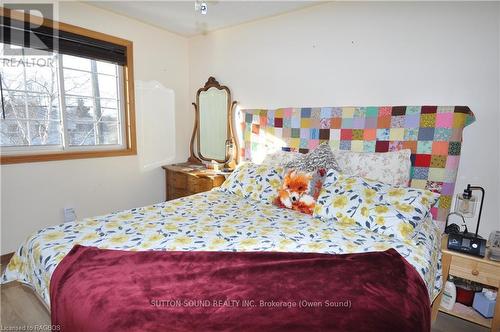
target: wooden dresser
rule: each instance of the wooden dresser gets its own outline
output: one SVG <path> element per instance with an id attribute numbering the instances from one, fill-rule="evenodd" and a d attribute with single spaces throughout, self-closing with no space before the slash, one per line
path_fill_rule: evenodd
<path id="1" fill-rule="evenodd" d="M 212 170 L 196 165 L 185 163 L 181 163 L 177 164 L 168 165 L 161 167 L 165 170 L 166 180 L 166 200 L 170 200 L 210 190 L 221 185 L 225 180 L 225 176 Z"/>

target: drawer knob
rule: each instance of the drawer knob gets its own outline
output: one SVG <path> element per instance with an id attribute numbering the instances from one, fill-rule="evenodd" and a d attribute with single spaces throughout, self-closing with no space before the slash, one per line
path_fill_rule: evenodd
<path id="1" fill-rule="evenodd" d="M 479 275 L 479 271 L 475 269 L 473 270 L 472 271 L 472 275 L 476 276 Z"/>

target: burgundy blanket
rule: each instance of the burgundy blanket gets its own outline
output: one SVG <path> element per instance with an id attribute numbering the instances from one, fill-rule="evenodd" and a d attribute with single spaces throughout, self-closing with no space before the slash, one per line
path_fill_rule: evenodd
<path id="1" fill-rule="evenodd" d="M 426 286 L 416 271 L 393 249 L 382 252 L 336 255 L 305 253 L 254 252 L 186 252 L 152 251 L 136 252 L 100 249 L 76 245 L 60 263 L 53 274 L 50 285 L 51 311 L 52 324 L 59 325 L 62 331 L 287 331 L 430 331 L 430 306 Z"/>

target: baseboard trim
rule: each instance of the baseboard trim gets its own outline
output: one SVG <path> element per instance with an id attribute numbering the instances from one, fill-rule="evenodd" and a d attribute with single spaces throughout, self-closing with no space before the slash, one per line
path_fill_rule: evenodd
<path id="1" fill-rule="evenodd" d="M 0 256 L 0 265 L 2 266 L 7 265 L 14 254 L 14 252 L 12 252 Z"/>

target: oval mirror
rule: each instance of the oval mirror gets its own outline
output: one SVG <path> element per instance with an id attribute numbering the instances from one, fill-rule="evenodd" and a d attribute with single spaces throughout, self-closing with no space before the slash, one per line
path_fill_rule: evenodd
<path id="1" fill-rule="evenodd" d="M 195 126 L 191 143 L 191 153 L 190 162 L 215 161 L 219 163 L 227 163 L 231 157 L 231 151 L 234 143 L 231 121 L 232 121 L 231 114 L 232 108 L 235 103 L 231 101 L 231 95 L 228 87 L 220 85 L 215 78 L 210 77 L 203 87 L 197 90 L 196 103 L 193 103 L 196 113 Z M 197 138 L 196 143 L 196 155 L 194 151 L 194 141 L 195 135 Z"/>
<path id="2" fill-rule="evenodd" d="M 228 122 L 229 118 L 228 107 L 229 102 L 228 97 L 228 93 L 225 89 L 220 90 L 215 87 L 211 87 L 206 91 L 202 91 L 199 95 L 199 154 L 202 159 L 214 160 L 224 162 L 226 161 L 226 145 L 229 138 L 229 133 Z"/>

